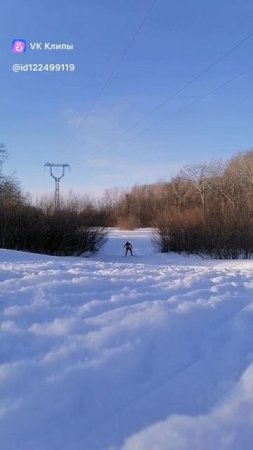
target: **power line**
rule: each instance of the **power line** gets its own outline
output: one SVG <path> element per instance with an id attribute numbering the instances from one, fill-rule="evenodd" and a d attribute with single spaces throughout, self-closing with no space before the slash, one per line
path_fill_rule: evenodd
<path id="1" fill-rule="evenodd" d="M 219 85 L 205 94 L 191 102 L 188 103 L 179 108 L 175 111 L 170 113 L 163 122 L 166 122 L 168 118 L 172 117 L 176 114 L 196 104 L 201 101 L 202 101 L 217 91 L 223 88 L 227 85 L 240 78 L 248 73 L 253 70 L 253 66 L 251 66 L 251 67 L 242 72 L 241 72 L 228 80 Z M 146 128 L 139 131 L 133 136 L 129 139 L 126 141 L 128 142 L 132 140 L 134 138 L 140 133 L 142 133 L 150 130 L 154 125 L 147 127 Z M 108 151 L 108 148 L 105 149 L 94 153 L 90 155 L 87 156 L 92 157 L 99 155 L 100 155 Z"/>
<path id="2" fill-rule="evenodd" d="M 123 50 L 119 58 L 114 66 L 112 70 L 101 87 L 92 104 L 87 114 L 84 119 L 79 125 L 73 135 L 74 138 L 78 133 L 81 127 L 91 114 L 94 111 L 95 107 L 102 96 L 107 87 L 111 82 L 114 76 L 118 70 L 122 62 L 126 56 L 129 50 L 142 30 L 147 20 L 156 6 L 160 0 L 154 0 L 153 2 L 146 12 L 140 23 L 128 42 L 126 46 Z"/>
<path id="3" fill-rule="evenodd" d="M 226 81 L 204 94 L 202 96 L 183 106 L 174 112 L 169 115 L 170 117 L 177 113 L 202 101 L 219 90 L 230 84 L 248 73 L 253 70 L 253 66 L 252 66 L 247 69 L 243 71 Z M 154 125 L 152 125 L 140 131 L 141 133 L 151 129 Z M 132 140 L 132 138 L 136 136 L 136 134 L 129 139 Z M 167 119 L 167 118 L 163 121 L 164 123 Z"/>
<path id="4" fill-rule="evenodd" d="M 134 42 L 141 31 L 148 18 L 155 7 L 158 3 L 159 0 L 155 0 L 152 4 L 150 8 L 148 9 L 141 22 L 133 34 L 118 60 L 115 65 L 108 77 L 105 81 L 98 94 L 94 101 L 91 109 L 86 117 L 86 121 L 88 119 L 87 118 L 93 110 L 98 101 L 101 97 L 106 88 L 110 83 L 112 79 L 117 71 L 121 63 L 126 56 L 129 50 Z"/>
<path id="5" fill-rule="evenodd" d="M 141 118 L 132 125 L 128 127 L 125 131 L 115 138 L 108 143 L 108 146 L 116 142 L 122 137 L 129 133 L 130 131 L 156 112 L 184 91 L 191 85 L 196 81 L 202 77 L 214 67 L 218 64 L 229 55 L 242 45 L 253 36 L 253 31 L 243 38 L 237 43 L 232 47 L 211 63 L 207 67 L 201 71 L 188 81 L 179 89 L 175 92 L 169 96 Z"/>

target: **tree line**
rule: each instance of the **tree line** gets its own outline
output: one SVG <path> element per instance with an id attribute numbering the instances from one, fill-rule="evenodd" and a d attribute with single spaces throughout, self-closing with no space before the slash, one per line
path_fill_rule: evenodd
<path id="1" fill-rule="evenodd" d="M 35 204 L 31 200 L 30 196 L 23 194 L 18 181 L 14 178 L 3 175 L 3 164 L 7 157 L 7 150 L 3 143 L 0 147 L 0 247 L 9 249 L 20 250 L 53 255 L 70 256 L 89 255 L 97 252 L 106 241 L 108 232 L 103 226 L 94 226 L 89 205 L 84 208 L 77 207 L 76 202 L 63 202 L 60 208 L 56 210 L 52 199 L 42 199 Z"/>
<path id="2" fill-rule="evenodd" d="M 166 252 L 170 251 L 179 253 L 196 254 L 220 259 L 227 258 L 250 258 L 253 253 L 253 151 L 251 150 L 234 155 L 226 164 L 220 161 L 184 166 L 178 174 L 169 181 L 145 186 L 135 186 L 127 193 L 119 195 L 112 208 L 112 213 L 117 225 L 129 227 L 154 227 L 156 231 L 154 237 L 154 244 L 159 251 Z"/>
<path id="3" fill-rule="evenodd" d="M 154 227 L 154 244 L 158 251 L 197 254 L 214 258 L 251 258 L 253 250 L 253 150 L 239 153 L 226 162 L 220 161 L 184 166 L 177 175 L 169 180 L 149 185 L 135 185 L 131 189 L 115 188 L 106 190 L 100 198 L 92 198 L 85 196 L 77 196 L 72 193 L 61 199 L 61 207 L 56 211 L 53 199 L 45 196 L 34 201 L 28 195 L 24 195 L 17 180 L 3 175 L 3 165 L 8 155 L 5 145 L 0 145 L 0 247 L 59 255 L 71 255 L 90 254 L 96 252 L 106 241 L 109 227 L 118 227 L 126 229 L 133 229 L 137 227 Z"/>

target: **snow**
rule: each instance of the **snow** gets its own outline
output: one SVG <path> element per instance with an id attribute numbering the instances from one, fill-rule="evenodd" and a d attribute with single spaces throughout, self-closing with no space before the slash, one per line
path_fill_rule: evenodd
<path id="1" fill-rule="evenodd" d="M 253 261 L 206 261 L 198 258 L 154 253 L 150 238 L 152 230 L 137 230 L 130 232 L 112 230 L 104 250 L 91 258 L 53 257 L 22 252 L 0 250 L 0 327 L 1 333 L 0 356 L 0 448 L 6 450 L 225 450 L 252 450 L 253 439 Z M 123 257 L 123 245 L 127 239 L 134 245 L 135 256 Z"/>

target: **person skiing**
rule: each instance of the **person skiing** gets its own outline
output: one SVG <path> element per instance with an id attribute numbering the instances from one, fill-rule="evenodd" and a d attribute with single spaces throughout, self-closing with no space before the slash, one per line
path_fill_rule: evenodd
<path id="1" fill-rule="evenodd" d="M 133 248 L 131 243 L 130 243 L 127 241 L 123 247 L 124 249 L 125 247 L 125 256 L 127 256 L 128 252 L 129 250 L 130 252 L 132 257 L 133 254 L 132 249 Z"/>

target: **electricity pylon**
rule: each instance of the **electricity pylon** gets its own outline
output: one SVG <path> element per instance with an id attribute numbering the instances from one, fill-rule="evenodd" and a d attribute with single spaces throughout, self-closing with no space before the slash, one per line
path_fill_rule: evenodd
<path id="1" fill-rule="evenodd" d="M 59 209 L 60 207 L 60 193 L 59 188 L 60 180 L 64 177 L 65 173 L 65 169 L 68 168 L 69 168 L 70 171 L 70 165 L 66 163 L 64 164 L 57 164 L 46 162 L 48 163 L 45 163 L 44 167 L 50 167 L 50 173 L 51 177 L 55 180 L 55 209 Z M 63 169 L 60 176 L 56 176 L 53 172 L 53 169 L 54 167 Z"/>

